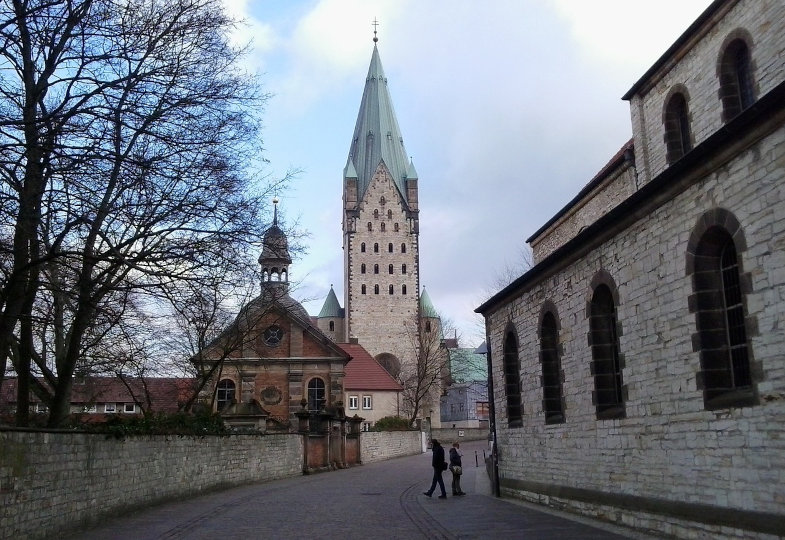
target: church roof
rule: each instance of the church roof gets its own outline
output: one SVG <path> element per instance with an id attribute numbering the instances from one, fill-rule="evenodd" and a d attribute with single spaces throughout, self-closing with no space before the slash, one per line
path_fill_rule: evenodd
<path id="1" fill-rule="evenodd" d="M 464 383 L 476 381 L 487 381 L 487 363 L 485 354 L 478 354 L 474 348 L 454 348 L 452 349 L 447 349 L 449 357 L 451 378 L 455 382 L 460 383 Z"/>
<path id="2" fill-rule="evenodd" d="M 420 302 L 421 316 L 425 318 L 439 318 L 439 315 L 432 303 L 430 298 L 425 289 L 423 289 L 420 298 Z"/>
<path id="3" fill-rule="evenodd" d="M 332 286 L 318 316 L 320 318 L 340 318 L 344 317 L 344 311 L 341 307 Z"/>
<path id="4" fill-rule="evenodd" d="M 402 391 L 402 387 L 361 345 L 352 343 L 341 343 L 337 345 L 353 358 L 345 365 L 344 390 L 379 390 Z"/>
<path id="5" fill-rule="evenodd" d="M 403 200 L 407 202 L 405 184 L 409 163 L 389 92 L 387 82 L 376 45 L 374 45 L 372 56 L 350 149 L 349 162 L 345 170 L 345 178 L 352 178 L 352 172 L 358 179 L 358 200 L 362 200 L 364 194 L 379 164 L 383 162 L 389 171 Z M 412 165 L 411 170 L 416 174 Z"/>

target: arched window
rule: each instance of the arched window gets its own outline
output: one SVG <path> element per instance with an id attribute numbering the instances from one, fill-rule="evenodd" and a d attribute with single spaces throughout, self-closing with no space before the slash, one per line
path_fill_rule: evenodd
<path id="1" fill-rule="evenodd" d="M 685 96 L 681 93 L 675 93 L 668 101 L 665 111 L 665 138 L 667 158 L 668 164 L 673 163 L 678 160 L 688 152 L 691 148 L 691 139 L 689 121 L 689 115 L 687 103 Z"/>
<path id="2" fill-rule="evenodd" d="M 511 427 L 518 427 L 522 426 L 521 387 L 520 380 L 518 345 L 517 338 L 512 330 L 508 330 L 504 343 L 503 350 L 504 380 L 507 408 L 508 425 Z"/>
<path id="3" fill-rule="evenodd" d="M 396 223 L 394 223 L 394 231 L 397 232 L 399 231 L 399 225 L 396 221 Z"/>
<path id="4" fill-rule="evenodd" d="M 329 321 L 329 331 L 334 331 L 335 329 L 335 322 L 333 321 Z"/>
<path id="5" fill-rule="evenodd" d="M 750 289 L 750 278 L 740 270 L 739 246 L 745 247 L 743 232 L 735 216 L 725 210 L 717 209 L 701 217 L 688 245 L 688 274 L 692 274 L 694 294 L 689 300 L 690 309 L 695 312 L 697 331 L 692 340 L 700 356 L 700 371 L 697 378 L 699 388 L 703 389 L 705 408 L 710 409 L 753 405 L 757 403 L 751 368 L 751 351 L 747 336 L 747 318 L 745 314 L 745 295 Z"/>
<path id="6" fill-rule="evenodd" d="M 386 228 L 386 226 L 385 222 L 381 222 L 380 226 L 380 230 L 383 232 L 385 232 Z"/>
<path id="7" fill-rule="evenodd" d="M 541 347 L 540 356 L 542 366 L 543 410 L 545 414 L 546 424 L 561 423 L 565 421 L 562 398 L 562 378 L 559 354 L 559 343 L 557 318 L 552 310 L 547 310 L 543 316 L 540 326 L 540 343 Z"/>
<path id="8" fill-rule="evenodd" d="M 361 252 L 364 253 L 366 252 L 366 245 L 363 241 L 363 243 L 361 243 Z"/>
<path id="9" fill-rule="evenodd" d="M 390 243 L 388 245 L 388 251 L 389 253 L 393 253 L 393 245 L 394 244 Z"/>
<path id="10" fill-rule="evenodd" d="M 386 204 L 386 200 L 384 196 L 383 195 L 380 199 L 380 205 L 384 206 Z"/>
<path id="11" fill-rule="evenodd" d="M 394 272 L 394 266 L 393 264 L 389 264 L 388 268 L 388 272 L 389 274 L 393 274 Z"/>
<path id="12" fill-rule="evenodd" d="M 367 227 L 368 231 L 372 231 L 373 229 L 372 222 L 368 222 Z"/>
<path id="13" fill-rule="evenodd" d="M 379 253 L 379 245 L 378 243 L 374 243 L 374 253 Z"/>
<path id="14" fill-rule="evenodd" d="M 401 245 L 401 253 L 406 253 L 406 245 L 407 244 L 403 243 Z"/>
<path id="15" fill-rule="evenodd" d="M 308 382 L 308 408 L 309 412 L 316 412 L 322 410 L 326 404 L 325 383 L 321 378 L 315 377 Z"/>
<path id="16" fill-rule="evenodd" d="M 406 274 L 407 272 L 407 266 L 406 264 L 402 264 L 401 267 L 401 272 L 402 274 Z"/>
<path id="17" fill-rule="evenodd" d="M 374 264 L 374 274 L 379 274 L 379 266 L 378 264 Z"/>
<path id="18" fill-rule="evenodd" d="M 719 68 L 720 89 L 719 94 L 723 108 L 723 121 L 729 121 L 753 103 L 754 97 L 752 71 L 752 66 L 749 49 L 744 40 L 740 39 L 735 39 L 728 44 L 723 53 Z"/>
<path id="19" fill-rule="evenodd" d="M 379 293 L 379 285 L 377 284 L 375 285 L 374 286 L 374 294 L 378 295 Z"/>
<path id="20" fill-rule="evenodd" d="M 361 265 L 361 274 L 365 274 L 366 272 L 366 265 L 367 264 L 363 263 Z"/>
<path id="21" fill-rule="evenodd" d="M 388 219 L 392 219 L 392 210 L 390 209 L 388 209 L 387 215 Z"/>
<path id="22" fill-rule="evenodd" d="M 595 286 L 590 305 L 590 342 L 592 353 L 592 359 L 591 372 L 594 376 L 595 390 L 593 398 L 596 409 L 598 419 L 617 418 L 625 417 L 625 410 L 623 397 L 622 360 L 620 354 L 618 342 L 616 308 L 613 295 L 609 286 L 604 283 Z"/>
<path id="23" fill-rule="evenodd" d="M 227 379 L 223 379 L 218 383 L 216 397 L 216 402 L 217 410 L 220 411 L 235 401 L 235 391 L 236 387 L 234 381 Z"/>
<path id="24" fill-rule="evenodd" d="M 426 320 L 425 323 L 425 331 L 426 333 L 430 333 L 431 331 L 431 322 L 430 320 Z"/>
<path id="25" fill-rule="evenodd" d="M 361 294 L 365 295 L 366 293 L 366 285 L 364 284 L 362 285 L 361 286 Z"/>
<path id="26" fill-rule="evenodd" d="M 389 294 L 392 295 L 394 294 L 394 287 L 391 283 L 388 288 Z"/>
<path id="27" fill-rule="evenodd" d="M 407 288 L 405 284 L 401 286 L 401 291 L 402 295 L 406 295 L 407 293 Z"/>
<path id="28" fill-rule="evenodd" d="M 379 213 L 378 209 L 374 209 L 374 210 L 373 214 L 375 219 L 378 219 L 379 215 Z"/>

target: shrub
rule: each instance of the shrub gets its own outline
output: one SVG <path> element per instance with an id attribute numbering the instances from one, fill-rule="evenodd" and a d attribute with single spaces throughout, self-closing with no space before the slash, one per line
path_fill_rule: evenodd
<path id="1" fill-rule="evenodd" d="M 409 420 L 405 418 L 397 416 L 388 416 L 382 418 L 375 422 L 373 429 L 376 431 L 404 431 L 412 429 Z"/>

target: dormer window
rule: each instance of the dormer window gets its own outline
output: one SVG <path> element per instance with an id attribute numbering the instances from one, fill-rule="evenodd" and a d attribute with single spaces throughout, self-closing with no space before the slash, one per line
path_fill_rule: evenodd
<path id="1" fill-rule="evenodd" d="M 677 161 L 691 150 L 691 139 L 689 121 L 689 115 L 687 103 L 685 96 L 682 93 L 678 92 L 671 96 L 666 106 L 665 113 L 665 139 L 667 154 L 667 160 L 670 165 Z"/>

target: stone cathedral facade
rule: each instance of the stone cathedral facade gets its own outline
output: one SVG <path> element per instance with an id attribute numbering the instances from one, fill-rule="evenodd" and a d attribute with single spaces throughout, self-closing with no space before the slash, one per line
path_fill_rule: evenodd
<path id="1" fill-rule="evenodd" d="M 785 242 L 785 4 L 780 0 L 715 0 L 623 97 L 630 103 L 632 137 L 572 201 L 530 237 L 536 265 L 477 309 L 485 317 L 495 408 L 499 483 L 502 493 L 611 520 L 670 538 L 785 538 Z"/>
<path id="2" fill-rule="evenodd" d="M 378 50 L 375 43 L 346 165 L 343 172 L 344 308 L 340 308 L 336 294 L 331 290 L 318 317 L 319 328 L 337 342 L 359 341 L 393 376 L 412 353 L 404 332 L 416 329 L 419 301 L 419 240 L 418 176 L 412 161 L 408 158 L 394 110 Z"/>

